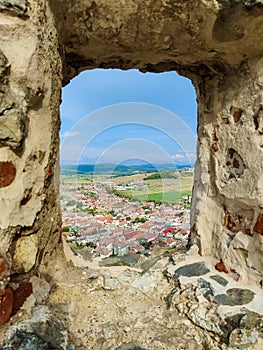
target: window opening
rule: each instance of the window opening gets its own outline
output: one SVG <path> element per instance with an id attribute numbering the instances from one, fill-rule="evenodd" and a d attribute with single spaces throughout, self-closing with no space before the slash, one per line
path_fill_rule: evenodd
<path id="1" fill-rule="evenodd" d="M 196 147 L 196 105 L 194 88 L 189 80 L 178 76 L 175 72 L 159 74 L 143 74 L 137 71 L 103 70 L 94 70 L 82 73 L 63 89 L 63 101 L 61 107 L 62 128 L 61 135 L 61 177 L 60 197 L 63 220 L 62 231 L 65 244 L 68 243 L 72 251 L 88 263 L 92 259 L 103 259 L 107 257 L 128 257 L 132 260 L 139 259 L 141 254 L 148 256 L 156 249 L 185 249 L 188 243 L 190 231 L 190 209 Z"/>

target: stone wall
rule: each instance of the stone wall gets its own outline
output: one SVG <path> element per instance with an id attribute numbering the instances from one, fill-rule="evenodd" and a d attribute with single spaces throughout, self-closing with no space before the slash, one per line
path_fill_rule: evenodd
<path id="1" fill-rule="evenodd" d="M 263 255 L 262 206 L 263 199 L 262 176 L 263 172 L 262 131 L 262 108 L 263 104 L 262 83 L 263 61 L 255 58 L 248 61 L 224 74 L 216 76 L 211 80 L 202 83 L 198 88 L 199 110 L 199 151 L 196 169 L 195 186 L 195 200 L 192 207 L 193 241 L 197 240 L 202 255 L 212 255 L 223 261 L 228 271 L 233 273 L 236 278 L 246 280 L 253 279 L 259 282 L 262 280 Z"/>
<path id="2" fill-rule="evenodd" d="M 33 274 L 45 254 L 51 254 L 59 243 L 60 216 L 54 176 L 59 144 L 59 110 L 61 86 L 85 69 L 104 68 L 138 69 L 144 72 L 176 71 L 192 79 L 197 91 L 199 105 L 198 120 L 198 158 L 195 177 L 194 198 L 192 209 L 192 241 L 198 243 L 201 254 L 211 255 L 238 278 L 252 279 L 261 284 L 263 267 L 263 198 L 262 163 L 263 106 L 262 95 L 263 73 L 263 12 L 262 1 L 219 1 L 127 0 L 123 1 L 89 0 L 0 0 L 0 147 L 0 253 L 2 261 L 0 269 L 1 289 L 5 290 L 10 278 L 14 280 Z"/>
<path id="3" fill-rule="evenodd" d="M 53 16 L 46 1 L 37 1 L 33 2 L 13 0 L 14 1 L 0 1 L 0 79 L 1 83 L 0 98 L 0 213 L 0 254 L 4 262 L 0 269 L 1 283 L 1 290 L 5 288 L 10 278 L 15 279 L 22 275 L 32 274 L 37 267 L 44 249 L 51 241 L 51 245 L 57 242 L 60 219 L 59 205 L 54 185 L 54 172 L 59 144 L 58 134 L 60 125 L 59 112 L 61 81 L 61 60 L 59 55 L 57 33 Z"/>

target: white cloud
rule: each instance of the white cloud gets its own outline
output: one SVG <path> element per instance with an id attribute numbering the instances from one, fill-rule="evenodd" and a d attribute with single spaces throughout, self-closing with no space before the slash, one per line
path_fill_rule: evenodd
<path id="1" fill-rule="evenodd" d="M 73 137 L 78 135 L 80 133 L 78 132 L 64 132 L 62 135 L 62 137 Z"/>
<path id="2" fill-rule="evenodd" d="M 170 157 L 176 162 L 181 163 L 187 162 L 194 163 L 196 159 L 196 154 L 194 153 L 186 153 L 184 154 L 178 153 L 175 154 Z"/>
<path id="3" fill-rule="evenodd" d="M 180 160 L 185 159 L 185 156 L 181 154 L 175 154 L 170 157 L 175 160 Z"/>

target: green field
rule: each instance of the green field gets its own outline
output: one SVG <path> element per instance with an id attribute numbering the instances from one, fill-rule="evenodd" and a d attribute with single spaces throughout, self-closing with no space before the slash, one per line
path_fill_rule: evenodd
<path id="1" fill-rule="evenodd" d="M 88 184 L 93 182 L 97 183 L 101 183 L 109 181 L 115 184 L 113 187 L 123 186 L 132 187 L 132 189 L 118 190 L 114 190 L 114 193 L 121 197 L 133 199 L 142 201 L 146 200 L 151 201 L 157 201 L 175 203 L 179 203 L 182 197 L 191 195 L 193 183 L 193 174 L 185 172 L 175 172 L 175 178 L 154 178 L 146 179 L 154 173 L 146 173 L 114 177 L 108 175 L 110 174 L 102 174 L 93 176 L 89 174 L 85 175 L 80 174 L 76 175 L 61 175 L 61 183 L 65 184 L 76 183 L 81 185 Z M 139 183 L 142 185 L 137 185 Z"/>
<path id="2" fill-rule="evenodd" d="M 179 203 L 182 197 L 191 195 L 192 191 L 193 181 L 193 175 L 188 173 L 184 173 L 178 172 L 176 178 L 148 179 L 150 174 L 139 174 L 128 176 L 115 178 L 111 180 L 117 185 L 125 186 L 136 183 L 136 181 L 140 181 L 145 185 L 140 188 L 135 186 L 133 189 L 121 190 L 115 191 L 116 194 L 122 197 L 131 198 L 139 200 L 157 201 Z"/>
<path id="3" fill-rule="evenodd" d="M 190 190 L 189 192 L 183 192 L 185 193 L 177 192 L 164 192 L 150 193 L 148 196 L 147 194 L 143 195 L 137 195 L 135 198 L 139 200 L 157 201 L 168 202 L 179 202 L 182 197 L 183 196 L 187 195 L 191 195 L 191 194 Z"/>
<path id="4" fill-rule="evenodd" d="M 115 194 L 119 195 L 121 197 L 138 200 L 141 201 L 157 201 L 164 202 L 179 203 L 180 201 L 183 196 L 190 196 L 191 194 L 191 190 L 182 192 L 171 191 L 169 192 L 161 192 L 163 191 L 158 192 L 144 193 L 140 194 L 137 192 L 130 190 L 126 190 L 124 191 L 115 191 Z"/>
<path id="5" fill-rule="evenodd" d="M 60 180 L 61 184 L 74 184 L 72 183 L 81 184 L 89 184 L 93 182 L 92 179 L 92 175 L 79 175 L 75 173 L 71 175 L 62 175 L 60 176 Z"/>

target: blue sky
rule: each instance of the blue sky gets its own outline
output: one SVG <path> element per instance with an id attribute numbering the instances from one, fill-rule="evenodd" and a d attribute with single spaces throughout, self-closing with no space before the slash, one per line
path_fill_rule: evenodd
<path id="1" fill-rule="evenodd" d="M 188 162 L 194 162 L 195 154 L 197 114 L 197 108 L 195 92 L 190 80 L 181 77 L 175 72 L 156 74 L 149 73 L 143 74 L 136 70 L 123 71 L 119 70 L 98 70 L 84 71 L 62 90 L 61 118 L 62 122 L 61 135 L 61 163 L 74 163 L 79 162 L 83 163 L 112 162 L 117 164 L 127 162 L 131 163 L 131 159 L 136 159 L 135 163 L 171 163 L 184 164 Z"/>

